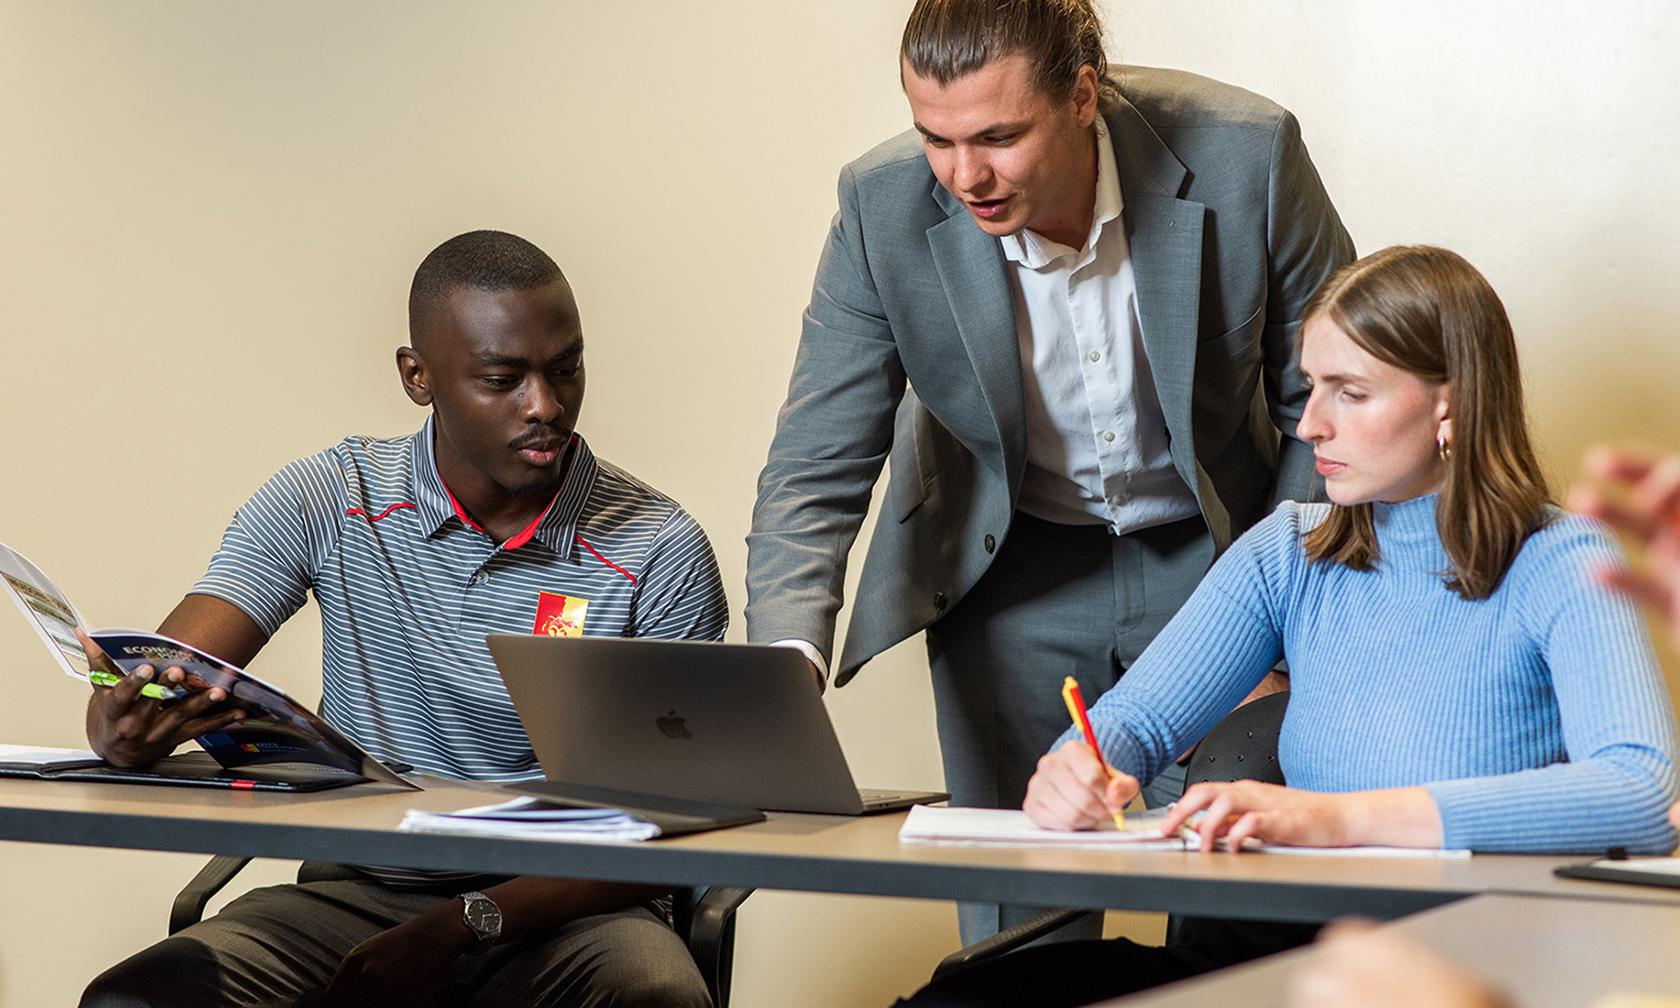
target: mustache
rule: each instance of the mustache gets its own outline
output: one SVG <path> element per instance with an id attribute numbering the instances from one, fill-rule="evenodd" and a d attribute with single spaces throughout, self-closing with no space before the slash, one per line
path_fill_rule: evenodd
<path id="1" fill-rule="evenodd" d="M 557 432 L 549 430 L 535 430 L 509 443 L 509 447 L 514 450 L 523 450 L 529 448 L 537 448 L 545 450 L 562 448 L 569 443 L 570 438 Z"/>

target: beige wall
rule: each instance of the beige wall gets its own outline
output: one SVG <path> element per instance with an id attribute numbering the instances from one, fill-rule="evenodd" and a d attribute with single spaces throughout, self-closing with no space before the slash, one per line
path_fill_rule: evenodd
<path id="1" fill-rule="evenodd" d="M 154 624 L 199 572 L 231 510 L 276 467 L 352 431 L 400 435 L 422 420 L 396 386 L 390 350 L 403 341 L 405 285 L 417 260 L 442 237 L 476 226 L 514 229 L 544 246 L 571 275 L 589 332 L 591 385 L 582 427 L 600 452 L 682 499 L 710 531 L 739 613 L 748 512 L 841 163 L 906 124 L 892 53 L 909 0 L 766 3 L 85 3 L 0 1 L 0 424 L 0 537 L 47 566 L 97 624 Z M 1680 17 L 1659 0 L 1594 5 L 1467 2 L 1112 3 L 1115 48 L 1129 61 L 1189 68 L 1245 85 L 1290 105 L 1359 247 L 1423 240 L 1455 246 L 1483 268 L 1506 297 L 1521 337 L 1535 421 L 1554 471 L 1566 478 L 1585 444 L 1606 436 L 1679 446 L 1680 188 L 1670 178 L 1680 155 L 1680 77 L 1672 70 Z M 0 1004 L 66 1004 L 91 973 L 160 935 L 167 898 L 200 858 L 12 845 L 0 846 Z M 937 904 L 760 894 L 743 915 L 738 1005 L 879 1004 L 915 986 L 956 939 L 948 908 Z M 935 787 L 940 779 L 924 660 L 910 644 L 829 699 L 847 750 L 865 783 Z M 12 655 L 0 740 L 77 745 L 81 689 L 59 674 L 19 620 L 0 614 L 0 652 Z M 257 668 L 308 698 L 318 694 L 318 626 L 307 614 L 280 633 Z"/>

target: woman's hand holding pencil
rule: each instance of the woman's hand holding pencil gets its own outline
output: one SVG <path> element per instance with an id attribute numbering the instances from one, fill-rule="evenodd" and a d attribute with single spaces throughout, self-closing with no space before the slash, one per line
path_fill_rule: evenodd
<path id="1" fill-rule="evenodd" d="M 1075 726 L 1080 729 L 1083 740 L 1067 744 L 1041 758 L 1029 785 L 1023 808 L 1034 823 L 1045 828 L 1066 830 L 1099 828 L 1104 822 L 1111 822 L 1118 828 L 1124 828 L 1123 808 L 1138 794 L 1139 784 L 1133 776 L 1108 768 L 1095 743 L 1077 686 L 1070 677 L 1064 682 L 1063 694 Z"/>

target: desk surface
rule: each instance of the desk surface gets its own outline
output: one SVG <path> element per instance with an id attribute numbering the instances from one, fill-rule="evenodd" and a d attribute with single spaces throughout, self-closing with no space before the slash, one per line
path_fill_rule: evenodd
<path id="1" fill-rule="evenodd" d="M 1308 921 L 1352 913 L 1391 919 L 1484 892 L 1680 906 L 1680 891 L 1555 878 L 1551 868 L 1580 858 L 1504 856 L 1401 859 L 949 847 L 898 844 L 896 836 L 903 814 L 863 817 L 775 814 L 765 823 L 646 843 L 566 843 L 397 832 L 396 825 L 409 807 L 441 811 L 497 800 L 506 794 L 494 786 L 428 780 L 425 792 L 403 792 L 367 785 L 307 795 L 0 779 L 0 839 L 127 848 L 152 849 L 680 884 L 734 884 L 764 888 L 944 899 L 994 900 L 1032 905 L 1101 907 Z"/>
<path id="2" fill-rule="evenodd" d="M 1680 966 L 1674 953 L 1680 948 L 1680 910 L 1667 906 L 1489 894 L 1425 912 L 1391 925 L 1502 988 L 1521 1008 L 1583 1008 L 1608 991 L 1674 994 L 1680 990 Z M 1314 949 L 1300 949 L 1149 992 L 1104 1003 L 1115 1008 L 1196 1008 L 1224 1004 L 1261 1008 L 1285 1005 L 1288 979 L 1316 953 Z"/>

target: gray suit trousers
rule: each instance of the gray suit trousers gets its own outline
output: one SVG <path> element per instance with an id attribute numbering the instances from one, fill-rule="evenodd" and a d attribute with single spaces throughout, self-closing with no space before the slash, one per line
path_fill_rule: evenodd
<path id="1" fill-rule="evenodd" d="M 1200 517 L 1117 536 L 1101 525 L 1065 527 L 1018 513 L 988 572 L 953 610 L 926 631 L 946 786 L 954 805 L 1019 809 L 1038 759 L 1071 724 L 1060 694 L 1064 677 L 1072 674 L 1089 704 L 1115 683 L 1189 596 L 1213 559 L 1212 539 Z M 965 945 L 1031 916 L 1038 908 L 963 904 L 959 917 Z M 1176 768 L 1144 787 L 1144 802 L 1155 807 L 1175 800 L 1182 789 L 1182 768 Z M 1061 937 L 1094 937 L 1101 920 L 1078 931 Z"/>

